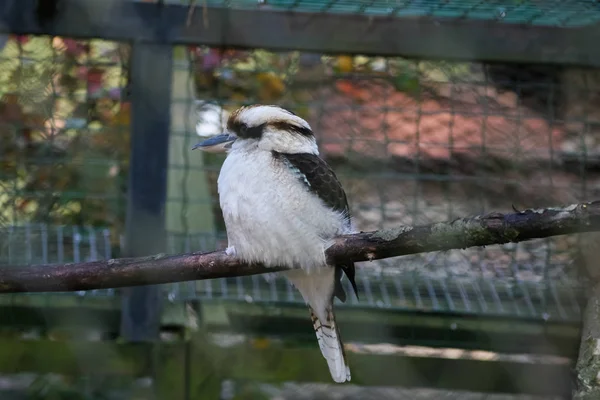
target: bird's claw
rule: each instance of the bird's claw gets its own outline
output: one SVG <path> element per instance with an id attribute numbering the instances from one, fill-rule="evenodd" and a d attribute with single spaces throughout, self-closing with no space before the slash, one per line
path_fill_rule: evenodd
<path id="1" fill-rule="evenodd" d="M 226 255 L 231 256 L 235 256 L 236 254 L 235 247 L 233 246 L 229 246 L 231 247 L 227 247 L 225 250 Z"/>

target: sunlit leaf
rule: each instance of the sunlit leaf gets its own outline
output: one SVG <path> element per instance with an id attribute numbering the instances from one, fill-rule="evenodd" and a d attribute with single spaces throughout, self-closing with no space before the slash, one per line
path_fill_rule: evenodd
<path id="1" fill-rule="evenodd" d="M 351 72 L 354 68 L 353 57 L 349 56 L 343 55 L 342 56 L 338 56 L 336 60 L 336 68 L 339 73 L 347 73 Z"/>

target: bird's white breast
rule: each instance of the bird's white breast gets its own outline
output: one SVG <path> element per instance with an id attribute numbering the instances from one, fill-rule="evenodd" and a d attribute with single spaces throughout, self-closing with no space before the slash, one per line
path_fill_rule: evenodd
<path id="1" fill-rule="evenodd" d="M 229 246 L 234 247 L 236 256 L 248 262 L 259 262 L 269 266 L 301 267 L 308 270 L 325 265 L 325 251 L 333 237 L 343 233 L 346 225 L 342 214 L 329 208 L 298 179 L 288 167 L 273 159 L 271 152 L 256 149 L 252 151 L 232 151 L 225 160 L 218 179 L 218 187 L 221 207 L 227 230 Z"/>

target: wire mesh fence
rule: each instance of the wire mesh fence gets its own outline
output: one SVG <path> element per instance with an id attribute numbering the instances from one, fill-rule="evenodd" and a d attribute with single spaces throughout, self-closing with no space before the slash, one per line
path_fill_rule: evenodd
<path id="1" fill-rule="evenodd" d="M 562 68 L 414 61 L 395 58 L 331 57 L 315 54 L 226 51 L 199 47 L 176 71 L 188 82 L 179 93 L 181 103 L 199 105 L 198 135 L 217 134 L 228 112 L 242 104 L 277 102 L 307 119 L 315 130 L 322 155 L 334 166 L 349 196 L 353 217 L 361 230 L 383 229 L 396 226 L 437 222 L 490 211 L 574 202 L 594 195 L 597 179 L 593 171 L 596 150 L 591 142 L 595 117 L 589 108 L 595 97 L 595 89 L 588 81 L 577 85 Z M 573 267 L 573 256 L 577 250 L 577 237 L 560 238 L 523 243 L 388 259 L 363 265 L 359 281 L 363 283 L 364 303 L 381 307 L 401 307 L 468 312 L 510 313 L 541 318 L 579 318 L 577 269 Z M 180 202 L 181 220 L 200 221 L 192 205 L 202 204 L 213 212 L 212 228 L 217 232 L 223 231 L 215 188 L 220 158 L 193 155 L 171 161 L 195 178 L 182 182 L 178 193 L 188 193 Z M 250 299 L 292 300 L 295 292 L 276 289 L 278 284 L 255 277 L 234 279 L 226 286 L 222 283 L 200 283 L 188 296 L 231 296 Z M 192 129 L 183 129 L 190 136 L 183 148 L 193 144 L 197 136 Z M 194 87 L 196 95 L 182 99 L 184 87 Z M 205 177 L 209 183 L 200 193 L 198 181 Z M 593 71 L 579 71 L 580 75 L 593 76 Z M 188 243 L 181 250 L 195 248 Z M 217 241 L 218 248 L 226 243 Z"/>
<path id="2" fill-rule="evenodd" d="M 571 67 L 422 60 L 375 56 L 319 54 L 295 51 L 279 52 L 194 46 L 174 47 L 165 221 L 167 253 L 206 251 L 226 247 L 225 227 L 219 210 L 216 180 L 223 157 L 190 151 L 200 137 L 220 133 L 229 112 L 246 103 L 280 104 L 306 119 L 315 131 L 322 157 L 332 165 L 347 192 L 355 225 L 363 231 L 436 222 L 488 212 L 563 204 L 596 198 L 600 192 L 599 99 L 600 80 L 597 70 Z M 121 43 L 44 37 L 6 36 L 0 44 L 0 266 L 76 262 L 118 257 L 123 254 L 130 155 L 130 86 L 129 46 Z M 507 245 L 397 257 L 359 265 L 357 278 L 360 300 L 352 296 L 340 308 L 369 309 L 496 317 L 577 324 L 581 317 L 584 280 L 580 273 L 581 237 L 574 235 Z M 441 2 L 419 1 L 387 2 L 322 1 L 208 2 L 204 6 L 223 5 L 234 8 L 265 8 L 311 12 L 478 19 L 566 27 L 594 24 L 600 14 L 597 4 L 583 1 L 551 2 Z M 300 294 L 281 278 L 253 276 L 163 285 L 163 294 L 169 303 L 217 303 L 224 300 L 262 306 L 303 304 Z M 113 289 L 74 293 L 80 298 L 118 298 L 122 292 Z M 269 393 L 283 396 L 282 389 L 263 387 Z"/>
<path id="3" fill-rule="evenodd" d="M 306 118 L 315 130 L 323 156 L 335 167 L 347 191 L 356 225 L 364 230 L 437 222 L 488 211 L 573 202 L 595 196 L 598 188 L 595 102 L 598 98 L 594 71 L 546 67 L 417 61 L 398 58 L 334 56 L 296 52 L 274 53 L 262 50 L 247 51 L 192 47 L 178 48 L 173 81 L 173 115 L 168 192 L 167 221 L 169 252 L 207 250 L 224 246 L 224 227 L 218 206 L 215 184 L 221 158 L 189 152 L 198 135 L 216 134 L 222 127 L 228 112 L 244 103 L 279 103 Z M 75 41 L 70 39 L 17 37 L 6 42 L 3 52 L 4 74 L 3 103 L 3 222 L 17 227 L 9 229 L 3 257 L 9 264 L 62 261 L 65 246 L 50 243 L 70 242 L 75 262 L 79 258 L 78 225 L 105 226 L 101 240 L 113 242 L 102 252 L 89 243 L 92 258 L 109 256 L 109 247 L 118 251 L 123 228 L 127 168 L 128 102 L 124 97 L 127 47 L 115 43 Z M 557 315 L 578 317 L 579 309 L 572 295 L 564 306 L 562 288 L 577 285 L 576 268 L 571 268 L 577 237 L 565 237 L 485 248 L 396 258 L 365 264 L 365 282 L 377 281 L 377 291 L 364 282 L 365 301 L 383 308 L 407 304 L 421 308 L 522 313 L 547 317 L 549 303 Z M 234 280 L 236 284 L 198 283 L 190 293 L 190 285 L 175 285 L 185 298 L 220 296 L 250 297 L 278 296 L 277 282 L 255 277 Z M 504 307 L 502 299 L 523 298 L 522 307 Z M 529 292 L 545 293 L 537 300 L 542 306 L 538 309 Z M 99 233 L 83 228 L 95 242 Z M 293 291 L 282 298 L 294 299 Z M 35 245 L 41 253 L 32 254 Z"/>
<path id="4" fill-rule="evenodd" d="M 337 13 L 392 17 L 400 17 L 473 20 L 496 21 L 501 23 L 567 27 L 577 27 L 590 25 L 600 21 L 600 9 L 596 3 L 584 0 L 558 1 L 548 1 L 544 2 L 528 0 L 511 2 L 489 0 L 485 1 L 470 0 L 450 1 L 418 0 L 374 0 L 368 1 L 354 0 L 217 0 L 209 0 L 204 3 L 204 7 L 224 7 L 238 9 L 266 9 L 270 10 L 333 14 Z M 178 0 L 172 0 L 165 3 L 181 4 Z"/>
<path id="5" fill-rule="evenodd" d="M 122 101 L 122 90 L 126 73 L 121 61 L 127 52 L 127 47 L 101 41 L 80 41 L 55 37 L 11 36 L 5 37 L 0 56 L 1 73 L 0 78 L 0 128 L 2 133 L 0 141 L 0 186 L 2 190 L 0 197 L 0 221 L 3 226 L 35 221 L 58 224 L 79 225 L 83 222 L 115 227 L 124 220 L 124 179 L 126 171 L 126 156 L 129 150 L 128 131 L 128 104 Z"/>
<path id="6" fill-rule="evenodd" d="M 515 318 L 566 321 L 578 321 L 581 316 L 581 285 L 577 282 L 563 282 L 559 279 L 536 277 L 531 269 L 514 267 L 509 276 L 491 277 L 476 272 L 470 275 L 448 273 L 443 276 L 420 271 L 417 259 L 410 264 L 403 263 L 391 264 L 381 271 L 358 270 L 357 283 L 361 298 L 351 297 L 348 304 L 339 306 L 356 306 L 395 310 L 447 312 L 464 314 L 506 316 Z M 5 228 L 0 231 L 0 265 L 28 265 L 58 263 L 85 262 L 112 258 L 121 251 L 118 246 L 113 248 L 110 231 L 105 229 L 70 227 L 51 227 L 41 224 Z M 171 301 L 191 301 L 200 299 L 206 301 L 232 300 L 260 304 L 304 304 L 298 292 L 283 278 L 253 276 L 164 285 L 164 296 Z M 208 243 L 214 243 L 214 237 L 207 235 L 196 235 L 185 239 L 183 248 L 175 245 L 179 238 L 171 236 L 169 240 L 168 252 L 172 254 L 183 251 L 213 250 Z M 75 292 L 79 296 L 113 296 L 119 293 L 112 289 Z M 532 275 L 519 279 L 518 274 L 528 274 Z M 351 291 L 349 284 L 345 282 L 345 290 Z"/>
<path id="7" fill-rule="evenodd" d="M 218 133 L 230 111 L 247 103 L 279 103 L 307 119 L 315 131 L 323 157 L 334 166 L 347 192 L 356 225 L 363 230 L 438 222 L 494 210 L 559 204 L 588 199 L 597 194 L 598 176 L 594 170 L 598 154 L 594 133 L 598 122 L 592 106 L 597 97 L 593 70 L 567 71 L 561 68 L 418 61 L 397 58 L 334 56 L 295 52 L 275 53 L 262 50 L 247 51 L 194 47 L 175 49 L 171 141 L 166 215 L 169 253 L 224 248 L 224 226 L 218 206 L 216 180 L 222 157 L 193 153 L 189 150 L 199 136 Z M 112 43 L 20 38 L 5 45 L 4 62 L 10 67 L 3 99 L 6 127 L 3 156 L 4 222 L 16 225 L 4 231 L 3 261 L 9 264 L 59 262 L 69 253 L 73 262 L 119 255 L 122 240 L 127 167 L 127 104 L 122 97 L 126 74 L 125 47 Z M 358 280 L 365 297 L 348 303 L 382 307 L 515 315 L 539 318 L 577 319 L 580 315 L 578 274 L 573 265 L 578 237 L 563 237 L 529 242 L 395 258 L 364 264 Z M 282 281 L 254 277 L 170 285 L 169 299 L 224 298 L 259 301 L 300 301 L 298 294 Z M 47 111 L 37 116 L 39 125 L 16 127 L 29 109 Z M 19 148 L 19 134 L 31 141 Z M 31 71 L 37 71 L 48 78 L 43 82 Z M 82 222 L 95 228 L 77 228 Z"/>

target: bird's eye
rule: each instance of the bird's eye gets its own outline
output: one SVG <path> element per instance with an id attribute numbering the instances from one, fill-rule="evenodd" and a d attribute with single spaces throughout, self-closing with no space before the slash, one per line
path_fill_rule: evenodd
<path id="1" fill-rule="evenodd" d="M 239 129 L 238 127 L 239 136 L 246 138 L 250 138 L 257 139 L 261 137 L 265 124 L 263 124 L 256 126 L 249 126 L 246 124 L 240 124 Z"/>

